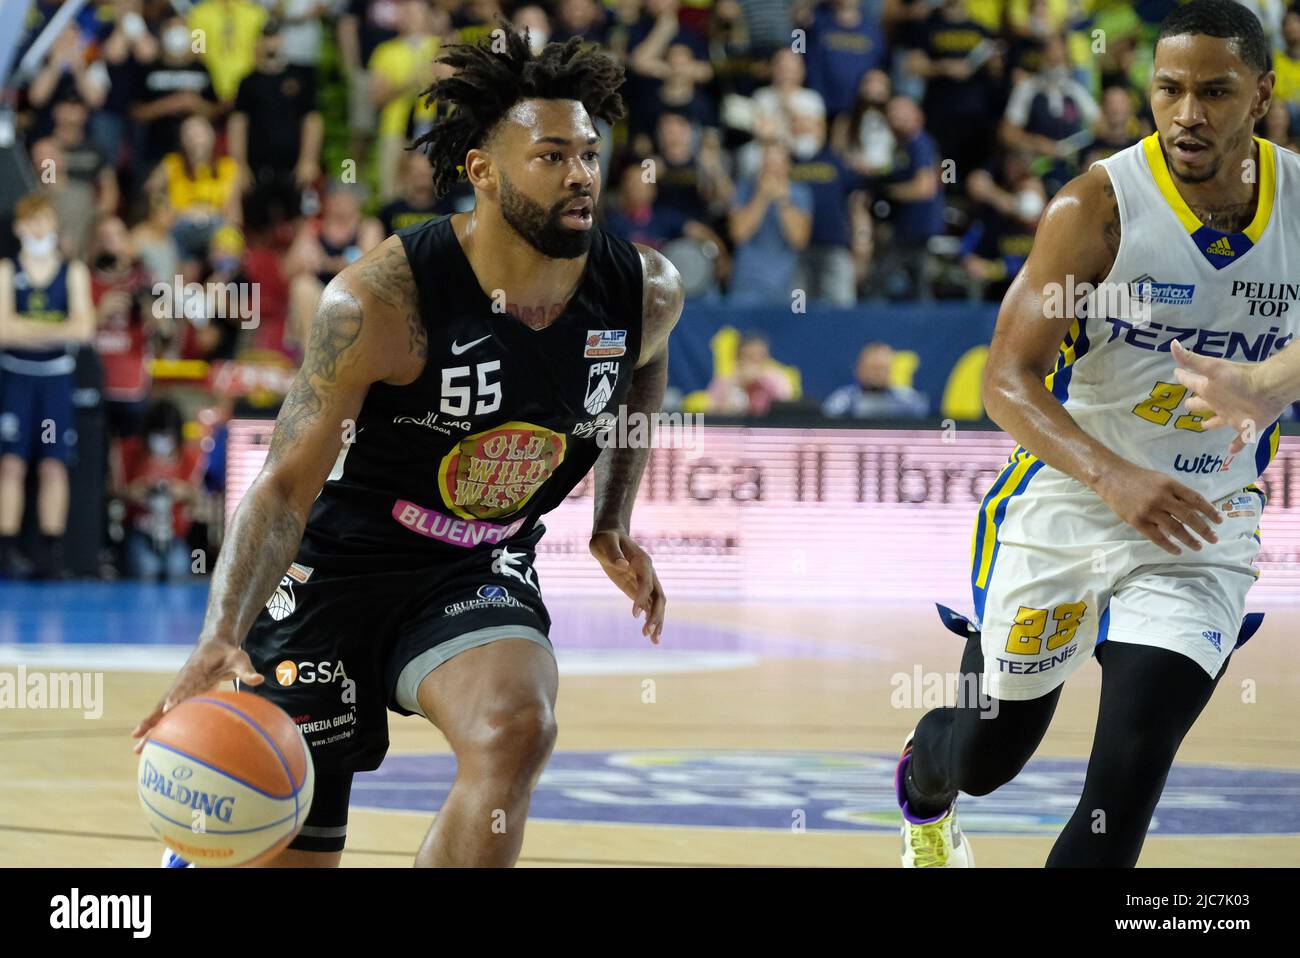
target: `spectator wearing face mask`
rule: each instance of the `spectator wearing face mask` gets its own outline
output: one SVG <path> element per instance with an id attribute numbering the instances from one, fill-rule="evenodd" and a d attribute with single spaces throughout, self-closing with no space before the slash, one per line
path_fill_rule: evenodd
<path id="1" fill-rule="evenodd" d="M 926 397 L 910 387 L 894 385 L 892 381 L 894 350 L 884 342 L 872 342 L 863 347 L 856 363 L 856 382 L 836 389 L 823 404 L 823 415 L 836 418 L 845 417 L 859 419 L 906 419 L 923 418 L 928 415 L 929 407 Z"/>
<path id="2" fill-rule="evenodd" d="M 222 110 L 210 76 L 193 50 L 191 34 L 183 18 L 175 16 L 164 21 L 161 32 L 159 59 L 145 71 L 130 111 L 131 118 L 140 128 L 141 151 L 136 160 L 136 182 L 140 183 L 165 155 L 180 148 L 180 128 L 187 117 L 196 116 L 212 119 Z"/>
<path id="3" fill-rule="evenodd" d="M 1077 171 L 1077 155 L 1084 144 L 1080 140 L 1100 117 L 1101 112 L 1092 96 L 1070 73 L 1064 37 L 1058 34 L 1050 37 L 1045 45 L 1042 70 L 1014 85 L 999 132 L 1002 143 L 1008 149 L 1028 150 L 1048 161 L 1050 165 L 1044 177 L 1050 195 L 1054 195 Z"/>
<path id="4" fill-rule="evenodd" d="M 68 467 L 75 454 L 76 433 L 72 398 L 77 349 L 92 338 L 96 326 L 88 273 L 83 262 L 65 260 L 58 247 L 58 218 L 48 197 L 32 194 L 17 202 L 13 229 L 22 246 L 15 260 L 0 260 L 0 571 L 13 576 L 25 576 L 33 567 L 19 556 L 16 542 L 25 508 L 25 482 L 28 468 L 34 464 L 39 474 L 37 513 L 45 553 L 34 563 L 40 577 L 56 578 L 66 576 L 62 545 L 68 516 L 69 494 Z"/>
<path id="5" fill-rule="evenodd" d="M 156 401 L 145 416 L 143 436 L 124 439 L 113 458 L 112 493 L 127 504 L 125 554 L 127 573 L 135 579 L 182 581 L 191 574 L 192 558 L 188 541 L 194 506 L 200 501 L 204 458 L 195 446 L 184 443 L 182 416 L 173 402 Z"/>
<path id="6" fill-rule="evenodd" d="M 1046 190 L 1042 181 L 1031 170 L 1032 155 L 1013 151 L 1005 154 L 998 163 L 972 173 L 967 181 L 967 193 L 978 205 L 970 227 L 961 242 L 960 253 L 963 268 L 968 275 L 983 285 L 983 299 L 999 303 L 1030 253 L 1038 223 L 1046 203 Z"/>
<path id="7" fill-rule="evenodd" d="M 31 149 L 31 161 L 37 184 L 37 191 L 48 199 L 55 212 L 59 226 L 57 242 L 63 256 L 71 259 L 82 260 L 86 258 L 96 213 L 95 190 L 91 185 L 70 175 L 59 175 L 59 171 L 66 171 L 68 167 L 64 150 L 52 136 L 34 142 Z"/>
<path id="8" fill-rule="evenodd" d="M 148 69 L 159 57 L 160 45 L 141 14 L 142 0 L 115 0 L 111 27 L 102 41 L 101 52 L 110 83 L 105 102 L 89 117 L 89 136 L 112 168 L 121 169 L 134 161 L 135 152 L 129 115 Z"/>
<path id="9" fill-rule="evenodd" d="M 784 141 L 793 151 L 807 153 L 808 124 L 826 123 L 826 107 L 821 94 L 805 85 L 805 57 L 787 48 L 777 52 L 771 60 L 772 84 L 756 91 L 753 97 L 755 139 L 763 140 L 775 138 Z M 754 169 L 758 150 L 753 150 L 748 160 L 742 151 L 741 168 L 747 171 Z"/>

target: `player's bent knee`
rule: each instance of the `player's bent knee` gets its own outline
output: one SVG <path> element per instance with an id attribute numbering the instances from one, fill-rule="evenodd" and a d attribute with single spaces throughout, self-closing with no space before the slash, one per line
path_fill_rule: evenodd
<path id="1" fill-rule="evenodd" d="M 536 701 L 521 704 L 503 703 L 494 706 L 482 717 L 465 749 L 472 754 L 465 756 L 471 766 L 491 776 L 531 782 L 539 775 L 556 741 L 557 727 L 553 711 L 545 701 Z"/>

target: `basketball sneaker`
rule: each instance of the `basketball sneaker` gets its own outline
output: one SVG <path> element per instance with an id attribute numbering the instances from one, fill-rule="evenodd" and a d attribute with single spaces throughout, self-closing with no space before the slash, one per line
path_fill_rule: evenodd
<path id="1" fill-rule="evenodd" d="M 932 818 L 917 818 L 909 809 L 903 781 L 911 755 L 912 732 L 905 741 L 895 776 L 896 793 L 902 816 L 901 837 L 901 861 L 904 868 L 962 868 L 975 866 L 974 856 L 968 840 L 959 828 L 956 816 L 956 798 L 945 812 Z"/>
<path id="2" fill-rule="evenodd" d="M 184 859 L 169 848 L 164 848 L 160 867 L 165 868 L 195 868 L 194 864 Z"/>

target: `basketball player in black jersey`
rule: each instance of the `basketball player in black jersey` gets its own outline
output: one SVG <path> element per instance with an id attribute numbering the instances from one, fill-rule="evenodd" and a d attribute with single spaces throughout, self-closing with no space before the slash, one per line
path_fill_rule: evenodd
<path id="1" fill-rule="evenodd" d="M 143 737 L 168 708 L 227 679 L 280 705 L 298 723 L 310 745 L 317 775 L 314 799 L 304 829 L 273 865 L 332 866 L 342 857 L 352 773 L 378 768 L 388 746 L 386 710 L 426 716 L 447 738 L 457 757 L 457 778 L 416 857 L 416 865 L 510 865 L 518 858 L 530 795 L 554 744 L 557 674 L 534 562 L 542 514 L 559 504 L 595 464 L 595 518 L 589 550 L 644 619 L 642 633 L 658 643 L 666 601 L 649 557 L 628 536 L 630 514 L 648 448 L 599 448 L 597 435 L 619 410 L 650 415 L 659 410 L 667 376 L 667 341 L 684 301 L 678 273 L 659 253 L 613 238 L 592 224 L 601 184 L 595 119 L 613 122 L 623 114 L 621 68 L 612 57 L 572 40 L 532 55 L 526 38 L 503 31 L 496 44 L 452 46 L 440 59 L 453 71 L 428 91 L 446 111 L 422 140 L 441 196 L 463 175 L 476 190 L 475 210 L 404 229 L 339 274 L 324 291 L 302 367 L 279 414 L 265 466 L 240 505 L 217 564 L 199 644 L 164 699 L 134 732 Z"/>

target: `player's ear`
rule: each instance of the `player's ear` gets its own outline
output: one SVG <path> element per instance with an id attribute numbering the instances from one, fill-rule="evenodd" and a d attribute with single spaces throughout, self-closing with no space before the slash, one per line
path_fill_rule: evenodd
<path id="1" fill-rule="evenodd" d="M 1263 118 L 1270 110 L 1273 93 L 1276 80 L 1276 72 L 1269 70 L 1261 75 L 1257 84 L 1255 99 L 1252 110 L 1252 119 L 1257 122 Z"/>
<path id="2" fill-rule="evenodd" d="M 467 152 L 465 163 L 465 171 L 467 179 L 474 188 L 493 192 L 498 186 L 495 166 L 489 154 L 485 151 L 476 148 Z"/>

